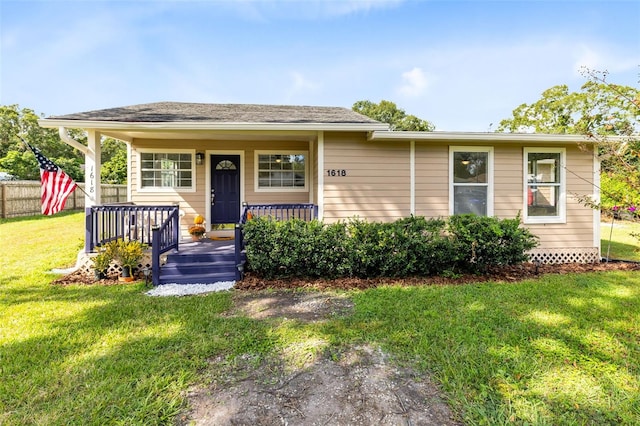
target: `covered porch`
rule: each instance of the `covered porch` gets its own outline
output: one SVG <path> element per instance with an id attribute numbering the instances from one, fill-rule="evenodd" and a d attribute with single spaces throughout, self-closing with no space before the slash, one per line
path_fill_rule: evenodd
<path id="1" fill-rule="evenodd" d="M 240 218 L 233 228 L 233 239 L 219 241 L 206 237 L 196 241 L 184 238 L 180 231 L 181 216 L 179 205 L 157 206 L 144 206 L 128 203 L 87 207 L 85 211 L 85 253 L 90 254 L 103 244 L 119 239 L 140 241 L 149 247 L 150 276 L 154 285 L 173 283 L 191 284 L 242 280 L 246 259 L 244 252 L 243 224 L 252 218 L 267 217 L 273 220 L 287 220 L 296 218 L 307 221 L 317 218 L 318 207 L 313 204 L 251 204 L 243 203 Z M 139 268 L 143 269 L 147 266 L 140 263 Z"/>

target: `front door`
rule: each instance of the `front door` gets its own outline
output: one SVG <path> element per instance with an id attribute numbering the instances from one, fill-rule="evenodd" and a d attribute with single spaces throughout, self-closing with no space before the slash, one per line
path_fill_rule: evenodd
<path id="1" fill-rule="evenodd" d="M 238 223 L 240 216 L 240 155 L 211 155 L 211 165 L 212 169 L 211 178 L 211 223 L 215 224 Z"/>

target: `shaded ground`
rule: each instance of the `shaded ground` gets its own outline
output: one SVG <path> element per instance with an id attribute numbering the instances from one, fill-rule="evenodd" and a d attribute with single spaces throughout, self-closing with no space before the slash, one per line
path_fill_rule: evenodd
<path id="1" fill-rule="evenodd" d="M 188 392 L 190 410 L 179 416 L 177 423 L 183 425 L 455 425 L 461 424 L 453 415 L 428 375 L 398 365 L 377 347 L 357 346 L 330 351 L 319 349 L 315 356 L 292 362 L 291 348 L 285 348 L 281 354 L 262 360 L 248 354 L 233 359 L 221 357 L 211 359 L 202 383 Z M 640 270 L 640 264 L 611 262 L 598 264 L 534 265 L 530 264 L 492 269 L 485 275 L 399 279 L 373 279 L 305 280 L 301 279 L 263 280 L 248 274 L 244 281 L 237 283 L 233 294 L 234 308 L 225 315 L 247 317 L 276 323 L 289 320 L 306 324 L 325 321 L 333 317 L 349 315 L 354 306 L 347 296 L 322 290 L 372 288 L 382 284 L 413 285 L 461 284 L 482 281 L 512 282 L 548 274 L 559 274 L 617 270 Z M 94 283 L 93 277 L 71 274 L 55 281 L 56 284 Z M 117 283 L 117 277 L 110 277 L 94 284 L 110 285 Z M 321 290 L 317 291 L 291 291 L 295 288 Z M 317 342 L 318 348 L 327 347 L 326 342 Z"/>

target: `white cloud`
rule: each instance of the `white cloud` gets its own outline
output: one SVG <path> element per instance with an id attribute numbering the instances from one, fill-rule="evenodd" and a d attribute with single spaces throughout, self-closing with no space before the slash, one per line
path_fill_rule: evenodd
<path id="1" fill-rule="evenodd" d="M 619 50 L 612 46 L 607 47 L 603 46 L 593 46 L 581 44 L 576 47 L 575 62 L 574 67 L 576 73 L 579 73 L 582 67 L 586 67 L 593 70 L 604 71 L 606 70 L 613 73 L 619 73 L 631 71 L 637 71 L 640 64 L 640 54 L 630 55 L 626 55 L 622 52 L 616 51 Z"/>
<path id="2" fill-rule="evenodd" d="M 429 84 L 429 82 L 423 70 L 419 67 L 415 67 L 409 71 L 402 73 L 402 77 L 404 84 L 400 87 L 398 91 L 401 95 L 409 97 L 416 97 L 421 95 L 425 91 Z"/>
<path id="3" fill-rule="evenodd" d="M 322 13 L 327 16 L 340 16 L 363 12 L 368 12 L 373 10 L 390 8 L 398 6 L 404 0 L 353 0 L 345 1 L 325 0 L 320 2 Z"/>
<path id="4" fill-rule="evenodd" d="M 366 13 L 378 10 L 383 10 L 399 6 L 405 0 L 312 0 L 290 1 L 242 0 L 238 0 L 232 3 L 222 3 L 228 8 L 234 8 L 238 14 L 246 20 L 264 22 L 276 19 L 301 20 L 299 19 L 312 20 L 322 18 L 328 19 L 362 13 Z"/>
<path id="5" fill-rule="evenodd" d="M 286 92 L 287 94 L 286 98 L 288 102 L 296 97 L 300 97 L 304 98 L 310 93 L 316 92 L 320 86 L 316 83 L 312 81 L 307 78 L 301 73 L 297 71 L 290 72 L 291 81 L 292 80 L 290 85 Z"/>

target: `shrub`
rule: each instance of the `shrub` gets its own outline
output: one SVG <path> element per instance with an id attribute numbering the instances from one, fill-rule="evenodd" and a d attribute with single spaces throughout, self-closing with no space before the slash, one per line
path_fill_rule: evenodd
<path id="1" fill-rule="evenodd" d="M 469 214 L 451 216 L 448 221 L 448 231 L 452 238 L 453 251 L 456 255 L 456 268 L 461 271 L 474 272 L 484 271 L 490 265 L 509 265 L 523 262 L 529 259 L 526 252 L 537 246 L 536 237 L 527 229 L 520 227 L 520 215 L 513 219 L 499 219 L 492 217 L 482 217 Z"/>
<path id="2" fill-rule="evenodd" d="M 248 265 L 249 269 L 266 278 L 285 277 L 322 277 L 329 278 L 353 276 L 362 278 L 424 276 L 448 273 L 482 271 L 489 265 L 513 264 L 527 260 L 526 252 L 536 245 L 535 238 L 528 230 L 521 228 L 519 218 L 502 220 L 470 215 L 452 216 L 448 221 L 411 216 L 391 223 L 369 222 L 355 218 L 345 223 L 325 224 L 316 220 L 307 222 L 297 219 L 286 221 L 275 221 L 268 218 L 257 218 L 248 222 L 244 227 Z"/>
<path id="3" fill-rule="evenodd" d="M 249 266 L 252 270 L 267 278 L 291 276 L 296 277 L 325 277 L 330 278 L 349 275 L 345 245 L 346 237 L 344 225 L 339 223 L 330 225 L 326 225 L 316 220 L 308 222 L 297 219 L 285 221 L 275 221 L 268 218 L 260 217 L 246 223 L 243 230 L 246 243 L 246 253 Z"/>

